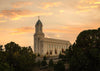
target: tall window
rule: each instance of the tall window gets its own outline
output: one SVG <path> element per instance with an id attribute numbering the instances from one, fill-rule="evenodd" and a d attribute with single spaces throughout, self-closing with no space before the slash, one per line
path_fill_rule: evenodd
<path id="1" fill-rule="evenodd" d="M 64 53 L 64 49 L 62 47 L 62 53 Z"/>
<path id="2" fill-rule="evenodd" d="M 52 51 L 50 51 L 50 55 L 52 55 Z"/>
<path id="3" fill-rule="evenodd" d="M 48 53 L 49 55 L 48 50 L 46 54 L 48 55 Z"/>
<path id="4" fill-rule="evenodd" d="M 57 49 L 55 49 L 55 54 L 57 54 Z"/>

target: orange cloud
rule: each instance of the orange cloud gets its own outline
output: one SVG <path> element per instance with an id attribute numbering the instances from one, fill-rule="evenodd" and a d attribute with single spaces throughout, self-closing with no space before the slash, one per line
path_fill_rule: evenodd
<path id="1" fill-rule="evenodd" d="M 65 11 L 63 10 L 58 11 L 61 13 L 62 13 Z"/>
<path id="2" fill-rule="evenodd" d="M 0 17 L 3 17 L 3 14 L 0 14 Z"/>
<path id="3" fill-rule="evenodd" d="M 96 2 L 93 4 L 100 4 L 100 2 Z"/>
<path id="4" fill-rule="evenodd" d="M 11 34 L 13 35 L 22 34 L 29 33 L 33 33 L 34 31 L 35 30 L 31 27 L 23 27 L 19 28 L 11 30 L 12 31 Z"/>
<path id="5" fill-rule="evenodd" d="M 33 3 L 34 2 L 30 2 L 26 1 L 28 2 L 22 1 L 18 2 L 12 4 L 13 8 L 19 8 L 32 5 Z"/>
<path id="6" fill-rule="evenodd" d="M 6 20 L 0 20 L 0 23 L 6 22 Z"/>
<path id="7" fill-rule="evenodd" d="M 97 2 L 97 0 L 80 0 L 79 4 L 77 5 L 78 13 L 81 12 L 88 12 L 93 10 L 91 9 L 99 8 L 100 6 L 99 7 L 100 2 Z"/>
<path id="8" fill-rule="evenodd" d="M 47 33 L 72 33 L 72 31 L 75 31 L 80 29 L 78 28 L 79 29 L 75 28 L 75 26 L 74 29 L 71 28 L 74 28 L 72 27 L 66 28 L 65 26 L 63 29 L 63 27 L 60 29 L 44 29 L 44 32 Z M 12 30 L 11 34 L 13 35 L 20 34 L 32 33 L 36 32 L 34 31 L 36 30 L 31 27 L 20 27 L 22 28 L 17 28 Z M 69 30 L 69 29 L 73 29 L 72 30 Z"/>
<path id="9" fill-rule="evenodd" d="M 32 33 L 36 30 L 31 27 L 20 27 L 22 28 L 13 29 L 11 33 L 12 35 L 21 34 Z M 56 33 L 54 32 L 59 33 L 64 33 L 68 32 L 68 31 L 60 29 L 44 29 L 44 32 L 48 32 L 51 33 L 53 32 Z"/>
<path id="10" fill-rule="evenodd" d="M 60 27 L 57 27 L 61 29 L 53 29 L 52 27 L 51 29 L 46 29 L 44 28 L 43 32 L 44 31 L 44 33 L 55 33 L 57 37 L 60 37 L 58 34 L 60 33 L 61 34 L 61 33 L 64 33 L 64 34 L 75 34 L 75 33 L 78 33 L 84 30 L 87 30 L 87 29 L 96 29 L 99 28 L 100 24 L 96 23 L 94 25 L 92 22 L 91 24 L 78 25 L 78 26 L 75 26 L 75 25 L 66 25 L 66 26 L 60 26 Z M 12 35 L 17 35 L 17 34 L 27 34 L 27 33 L 34 33 L 35 32 L 35 29 L 33 27 L 21 27 L 21 28 L 12 29 L 12 32 L 11 33 Z M 92 24 L 92 25 L 91 24 Z"/>
<path id="11" fill-rule="evenodd" d="M 47 9 L 53 7 L 57 7 L 61 5 L 63 3 L 59 2 L 44 2 L 46 3 L 42 3 L 42 7 L 40 8 L 45 9 Z"/>
<path id="12" fill-rule="evenodd" d="M 52 13 L 51 12 L 47 13 L 41 12 L 33 12 L 29 10 L 2 10 L 0 13 L 1 17 L 8 18 L 12 20 L 17 20 L 23 17 L 32 17 L 44 15 L 52 15 Z"/>
<path id="13" fill-rule="evenodd" d="M 70 33 L 72 32 L 65 30 L 67 29 L 45 29 L 44 32 L 55 33 Z"/>

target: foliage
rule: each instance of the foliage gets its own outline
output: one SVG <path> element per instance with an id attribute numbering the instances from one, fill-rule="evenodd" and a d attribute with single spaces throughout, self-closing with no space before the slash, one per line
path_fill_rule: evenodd
<path id="1" fill-rule="evenodd" d="M 37 66 L 40 67 L 41 63 L 40 59 L 39 61 L 38 59 Z"/>
<path id="2" fill-rule="evenodd" d="M 49 67 L 53 67 L 54 65 L 53 60 L 51 58 L 49 61 Z"/>
<path id="3" fill-rule="evenodd" d="M 1 48 L 4 46 L 0 45 L 0 51 L 4 50 Z"/>
<path id="4" fill-rule="evenodd" d="M 100 30 L 99 29 L 97 30 L 88 30 L 81 32 L 77 38 L 76 42 L 71 47 L 70 49 L 66 51 L 66 55 L 70 66 L 69 69 L 69 71 L 99 71 L 100 69 Z"/>
<path id="5" fill-rule="evenodd" d="M 41 63 L 42 66 L 46 66 L 47 64 L 46 60 L 43 60 Z"/>
<path id="6" fill-rule="evenodd" d="M 62 61 L 58 61 L 56 65 L 55 63 L 54 70 L 55 71 L 65 71 L 65 67 L 63 62 Z"/>
<path id="7" fill-rule="evenodd" d="M 0 71 L 2 68 L 2 71 L 32 71 L 34 67 L 35 63 L 35 60 L 36 56 L 34 55 L 30 46 L 28 47 L 21 47 L 17 44 L 15 42 L 11 42 L 5 45 L 5 50 L 4 52 L 0 46 Z"/>
<path id="8" fill-rule="evenodd" d="M 46 60 L 47 59 L 45 55 L 43 58 L 43 60 Z"/>

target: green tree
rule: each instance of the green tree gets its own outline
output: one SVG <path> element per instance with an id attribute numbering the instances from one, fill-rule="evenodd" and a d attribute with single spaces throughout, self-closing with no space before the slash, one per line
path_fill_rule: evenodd
<path id="1" fill-rule="evenodd" d="M 0 51 L 4 50 L 3 49 L 2 47 L 4 46 L 0 45 Z"/>
<path id="2" fill-rule="evenodd" d="M 60 60 L 61 58 L 63 62 L 66 62 L 66 56 L 60 53 L 59 56 Z M 65 53 L 65 52 L 64 51 L 64 53 Z"/>
<path id="3" fill-rule="evenodd" d="M 40 59 L 39 61 L 38 59 L 37 66 L 40 67 L 41 63 Z"/>
<path id="4" fill-rule="evenodd" d="M 48 58 L 45 56 L 44 55 L 43 60 L 46 60 Z"/>
<path id="5" fill-rule="evenodd" d="M 63 62 L 62 61 L 58 61 L 56 65 L 55 63 L 54 70 L 55 71 L 65 71 L 65 67 Z"/>
<path id="6" fill-rule="evenodd" d="M 100 30 L 99 29 L 97 30 L 88 30 L 81 32 L 78 36 L 76 41 L 71 48 L 72 49 L 70 49 L 67 51 L 65 52 L 69 54 L 69 57 L 66 53 L 66 56 L 70 58 L 69 61 L 69 66 L 70 64 L 69 71 L 79 71 L 77 70 L 84 71 L 99 71 L 100 69 L 100 43 L 99 45 L 100 39 Z"/>
<path id="7" fill-rule="evenodd" d="M 6 59 L 8 63 L 10 66 L 11 67 L 13 67 L 15 71 L 32 71 L 34 67 L 35 63 L 35 60 L 36 56 L 34 55 L 30 46 L 28 47 L 21 47 L 17 44 L 15 42 L 11 42 L 5 45 L 5 49 Z"/>
<path id="8" fill-rule="evenodd" d="M 12 67 L 11 69 L 9 65 L 10 64 L 4 63 L 0 63 L 0 71 L 13 71 Z"/>
<path id="9" fill-rule="evenodd" d="M 46 66 L 47 64 L 46 60 L 43 60 L 41 63 L 42 66 Z"/>
<path id="10" fill-rule="evenodd" d="M 49 67 L 53 67 L 54 65 L 53 60 L 51 58 L 49 61 Z"/>

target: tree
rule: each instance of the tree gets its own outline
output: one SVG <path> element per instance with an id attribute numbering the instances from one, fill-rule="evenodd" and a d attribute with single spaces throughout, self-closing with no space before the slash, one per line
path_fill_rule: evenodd
<path id="1" fill-rule="evenodd" d="M 5 52 L 4 52 L 2 47 L 4 46 L 0 45 L 0 70 L 3 71 L 11 71 L 13 69 L 11 68 L 10 67 L 6 60 L 6 56 Z"/>
<path id="2" fill-rule="evenodd" d="M 53 60 L 51 58 L 49 61 L 49 67 L 53 67 L 54 65 Z"/>
<path id="3" fill-rule="evenodd" d="M 99 71 L 100 69 L 100 43 L 99 45 L 100 39 L 100 30 L 99 29 L 97 30 L 88 30 L 81 32 L 78 36 L 76 41 L 71 48 L 70 51 L 67 51 L 70 56 L 66 55 L 67 56 L 70 58 L 69 61 L 69 66 L 70 64 L 69 71 L 79 71 L 77 70 L 84 71 Z"/>
<path id="4" fill-rule="evenodd" d="M 2 47 L 4 46 L 0 45 L 0 51 L 4 50 L 3 49 Z"/>
<path id="5" fill-rule="evenodd" d="M 66 62 L 66 56 L 60 53 L 59 56 L 60 60 L 61 58 L 63 62 Z M 65 53 L 65 52 L 64 51 L 64 53 Z"/>
<path id="6" fill-rule="evenodd" d="M 43 60 L 46 60 L 47 59 L 45 55 L 43 58 Z"/>
<path id="7" fill-rule="evenodd" d="M 39 61 L 38 59 L 37 66 L 40 67 L 41 63 L 40 59 Z"/>
<path id="8" fill-rule="evenodd" d="M 43 60 L 41 63 L 42 66 L 46 66 L 47 64 L 46 60 Z"/>
<path id="9" fill-rule="evenodd" d="M 56 65 L 55 63 L 54 70 L 55 71 L 65 71 L 65 67 L 63 62 L 62 61 L 58 61 Z"/>
<path id="10" fill-rule="evenodd" d="M 13 68 L 10 68 L 9 64 L 7 63 L 0 63 L 0 70 L 3 71 L 13 71 Z"/>
<path id="11" fill-rule="evenodd" d="M 32 71 L 33 69 L 35 64 L 35 60 L 36 56 L 34 55 L 30 46 L 28 47 L 21 47 L 17 44 L 15 42 L 11 42 L 7 44 L 6 43 L 5 48 L 6 60 L 10 66 L 10 68 L 13 67 L 15 71 Z"/>

